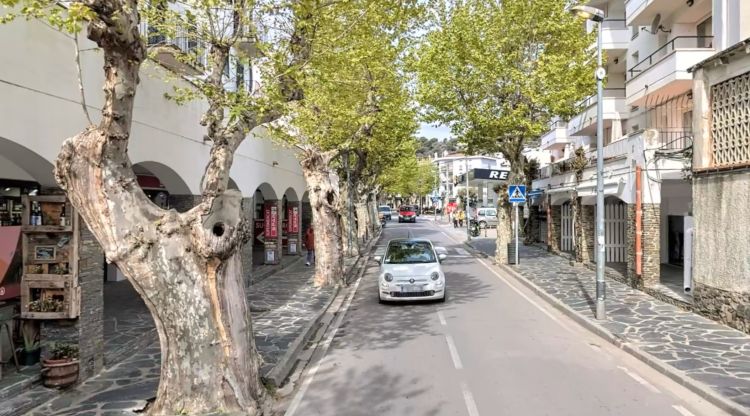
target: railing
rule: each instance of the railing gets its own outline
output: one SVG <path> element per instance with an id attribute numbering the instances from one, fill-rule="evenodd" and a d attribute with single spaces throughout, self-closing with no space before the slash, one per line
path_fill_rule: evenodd
<path id="1" fill-rule="evenodd" d="M 603 88 L 603 98 L 625 98 L 626 94 L 626 88 Z M 593 94 L 580 102 L 580 106 L 583 108 L 587 108 L 594 105 L 597 101 L 597 94 Z"/>
<path id="2" fill-rule="evenodd" d="M 691 146 L 693 142 L 693 138 L 692 131 L 688 130 L 674 130 L 666 131 L 658 130 L 658 136 L 659 150 L 682 150 Z"/>
<path id="3" fill-rule="evenodd" d="M 605 18 L 605 19 L 602 23 L 602 28 L 605 29 L 613 29 L 617 30 L 622 29 L 627 29 L 626 23 L 626 19 L 611 19 Z"/>
<path id="4" fill-rule="evenodd" d="M 640 61 L 628 70 L 629 76 L 629 80 L 650 68 L 658 59 L 669 54 L 678 49 L 691 48 L 703 48 L 708 49 L 713 47 L 713 36 L 677 36 L 672 39 L 645 58 Z"/>
<path id="5" fill-rule="evenodd" d="M 166 45 L 173 45 L 186 54 L 202 52 L 190 64 L 197 67 L 205 67 L 207 64 L 207 59 L 206 48 L 204 43 L 191 38 L 187 36 L 185 31 L 181 29 L 177 29 L 177 35 L 173 38 L 169 38 L 162 34 L 150 31 L 148 23 L 142 20 L 138 26 L 140 34 L 146 38 L 147 46 Z"/>

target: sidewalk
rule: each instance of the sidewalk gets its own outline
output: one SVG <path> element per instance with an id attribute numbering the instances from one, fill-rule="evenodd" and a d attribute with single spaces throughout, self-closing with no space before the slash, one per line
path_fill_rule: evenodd
<path id="1" fill-rule="evenodd" d="M 571 266 L 569 260 L 549 253 L 540 247 L 523 246 L 520 252 L 520 264 L 514 267 L 502 266 L 547 300 L 584 326 L 609 340 L 732 414 L 750 414 L 750 339 L 749 335 L 659 300 L 643 292 L 611 279 L 607 279 L 607 319 L 599 322 L 594 318 L 595 298 L 595 272 L 580 266 Z M 480 240 L 470 243 L 476 249 L 494 258 L 494 244 Z"/>
<path id="2" fill-rule="evenodd" d="M 289 265 L 284 271 L 265 278 L 249 288 L 248 299 L 257 349 L 264 361 L 260 373 L 265 377 L 272 373 L 283 379 L 292 368 L 295 354 L 286 354 L 305 341 L 309 330 L 321 312 L 327 308 L 337 291 L 333 288 L 317 289 L 313 287 L 314 267 L 306 267 L 301 261 Z M 39 386 L 3 403 L 0 415 L 79 415 L 83 416 L 110 415 L 132 415 L 133 411 L 143 408 L 148 400 L 155 395 L 159 380 L 160 366 L 160 348 L 155 331 L 151 331 L 152 339 L 147 347 L 70 390 L 61 393 Z M 346 260 L 345 268 L 349 273 L 356 263 L 356 258 Z M 29 411 L 30 405 L 38 406 Z"/>

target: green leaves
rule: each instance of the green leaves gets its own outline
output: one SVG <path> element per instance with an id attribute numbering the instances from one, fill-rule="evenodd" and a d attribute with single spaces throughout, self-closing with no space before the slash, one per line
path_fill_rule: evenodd
<path id="1" fill-rule="evenodd" d="M 55 28 L 70 33 L 76 33 L 80 31 L 84 22 L 89 21 L 95 18 L 95 13 L 85 5 L 79 2 L 74 2 L 63 4 L 54 0 L 0 0 L 0 5 L 5 7 L 12 11 L 0 16 L 0 24 L 8 23 L 19 17 L 24 17 L 27 19 L 40 19 L 45 21 Z"/>
<path id="2" fill-rule="evenodd" d="M 538 136 L 545 131 L 551 118 L 555 116 L 569 117 L 577 113 L 576 103 L 593 91 L 594 83 L 593 75 L 594 64 L 589 47 L 594 40 L 593 35 L 586 34 L 582 22 L 567 12 L 566 3 L 558 0 L 505 0 L 501 2 L 472 0 L 444 5 L 434 13 L 440 17 L 410 63 L 418 76 L 417 99 L 425 105 L 425 120 L 450 125 L 454 134 L 467 145 L 470 153 L 501 151 L 513 163 L 521 162 L 520 154 L 524 141 Z"/>

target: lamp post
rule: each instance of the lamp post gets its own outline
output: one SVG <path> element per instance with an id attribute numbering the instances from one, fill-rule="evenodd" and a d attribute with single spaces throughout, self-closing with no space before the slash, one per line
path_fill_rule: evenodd
<path id="1" fill-rule="evenodd" d="M 574 6 L 569 11 L 578 16 L 595 22 L 597 31 L 597 68 L 595 74 L 597 82 L 597 155 L 596 174 L 597 178 L 596 187 L 596 301 L 596 319 L 601 320 L 605 319 L 606 284 L 604 278 L 605 256 L 604 217 L 603 144 L 603 122 L 602 118 L 603 110 L 603 80 L 607 74 L 602 65 L 602 23 L 604 19 L 604 12 L 600 9 L 588 6 Z"/>

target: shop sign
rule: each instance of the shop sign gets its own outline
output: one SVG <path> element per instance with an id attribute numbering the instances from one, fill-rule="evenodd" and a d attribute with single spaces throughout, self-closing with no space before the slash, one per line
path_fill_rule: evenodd
<path id="1" fill-rule="evenodd" d="M 295 233 L 299 232 L 299 209 L 298 205 L 293 207 L 288 207 L 287 211 L 288 225 L 288 233 Z"/>
<path id="2" fill-rule="evenodd" d="M 265 205 L 265 218 L 264 235 L 266 239 L 272 239 L 278 237 L 278 207 L 276 202 L 272 202 Z"/>

